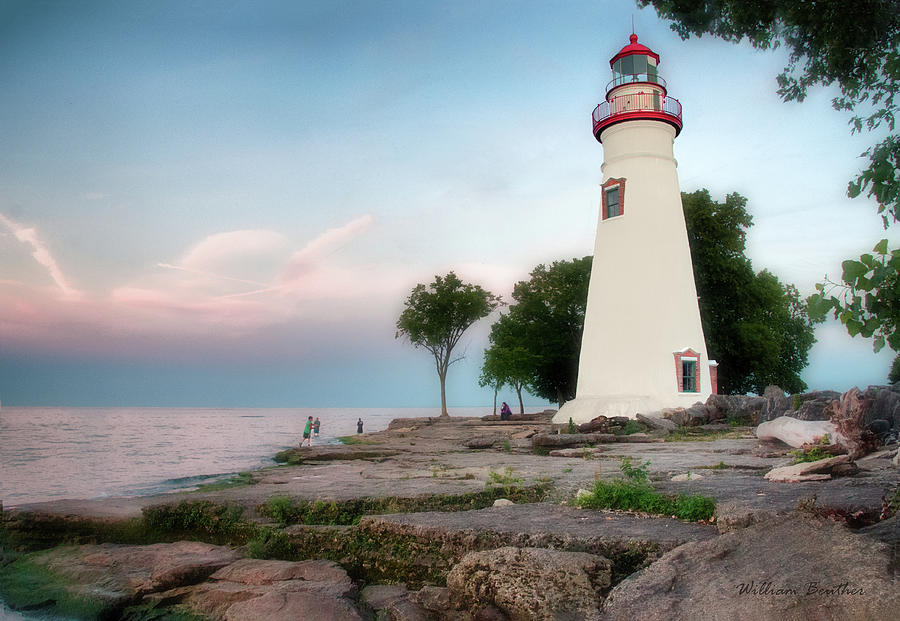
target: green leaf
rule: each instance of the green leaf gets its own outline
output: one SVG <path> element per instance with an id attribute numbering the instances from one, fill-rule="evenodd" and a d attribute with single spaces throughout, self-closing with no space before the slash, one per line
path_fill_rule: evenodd
<path id="1" fill-rule="evenodd" d="M 845 323 L 847 330 L 851 337 L 854 337 L 860 333 L 863 327 L 862 323 L 856 319 L 850 318 Z"/>
<path id="2" fill-rule="evenodd" d="M 869 271 L 866 265 L 858 261 L 852 260 L 846 260 L 842 262 L 843 272 L 842 278 L 844 282 L 851 284 L 859 277 L 864 275 Z"/>
<path id="3" fill-rule="evenodd" d="M 873 341 L 873 349 L 876 354 L 884 347 L 885 343 L 885 338 L 881 335 L 876 335 Z"/>
<path id="4" fill-rule="evenodd" d="M 888 239 L 882 239 L 872 250 L 880 255 L 887 255 L 887 249 Z"/>
<path id="5" fill-rule="evenodd" d="M 855 286 L 857 290 L 866 291 L 871 291 L 873 288 L 873 281 L 863 276 L 857 278 Z"/>

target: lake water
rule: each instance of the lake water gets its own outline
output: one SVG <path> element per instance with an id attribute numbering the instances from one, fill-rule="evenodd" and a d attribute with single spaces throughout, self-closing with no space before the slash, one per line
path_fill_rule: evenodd
<path id="1" fill-rule="evenodd" d="M 7 407 L 0 409 L 0 499 L 4 508 L 62 498 L 77 499 L 148 495 L 192 488 L 198 484 L 220 480 L 239 472 L 274 465 L 273 456 L 279 451 L 299 444 L 307 416 L 319 417 L 321 424 L 320 436 L 312 444 L 336 443 L 339 436 L 355 435 L 357 419 L 363 419 L 365 432 L 383 431 L 393 418 L 439 416 L 439 408 L 338 408 L 252 409 Z M 0 599 L 0 621 L 56 618 L 51 616 L 11 611 Z M 490 408 L 451 408 L 452 416 L 480 416 L 490 412 Z"/>
<path id="2" fill-rule="evenodd" d="M 252 409 L 4 407 L 0 411 L 0 500 L 6 509 L 23 504 L 64 498 L 79 499 L 147 495 L 187 488 L 239 472 L 273 465 L 272 457 L 282 449 L 298 445 L 307 416 L 320 417 L 321 435 L 313 443 L 336 443 L 339 436 L 355 435 L 357 419 L 363 418 L 366 433 L 385 429 L 392 418 L 440 415 L 437 408 L 405 408 L 363 409 L 341 408 Z M 489 408 L 454 408 L 450 415 L 478 416 L 491 412 Z"/>

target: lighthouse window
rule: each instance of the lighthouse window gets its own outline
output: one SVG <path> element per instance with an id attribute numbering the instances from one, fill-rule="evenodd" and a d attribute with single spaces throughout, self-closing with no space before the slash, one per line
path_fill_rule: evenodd
<path id="1" fill-rule="evenodd" d="M 630 75 L 635 73 L 634 68 L 634 56 L 625 56 L 620 60 L 621 66 L 621 73 L 624 75 Z"/>
<path id="2" fill-rule="evenodd" d="M 633 59 L 633 74 L 647 74 L 647 57 L 642 55 L 630 57 Z"/>
<path id="3" fill-rule="evenodd" d="M 697 362 L 692 360 L 682 360 L 682 392 L 697 392 Z"/>
<path id="4" fill-rule="evenodd" d="M 619 188 L 617 186 L 606 190 L 606 218 L 614 217 L 620 215 L 619 202 Z"/>
<path id="5" fill-rule="evenodd" d="M 602 220 L 623 215 L 624 213 L 625 183 L 625 178 L 610 178 L 602 185 L 602 193 L 601 216 Z"/>

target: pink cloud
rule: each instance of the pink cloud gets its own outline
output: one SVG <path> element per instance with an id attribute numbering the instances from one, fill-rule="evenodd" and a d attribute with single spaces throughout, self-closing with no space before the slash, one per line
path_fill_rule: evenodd
<path id="1" fill-rule="evenodd" d="M 11 220 L 0 213 L 0 222 L 8 228 L 20 242 L 31 246 L 31 254 L 35 261 L 46 269 L 50 277 L 57 286 L 65 298 L 72 299 L 79 299 L 82 293 L 70 286 L 62 271 L 47 247 L 39 238 L 35 228 L 27 228 Z"/>

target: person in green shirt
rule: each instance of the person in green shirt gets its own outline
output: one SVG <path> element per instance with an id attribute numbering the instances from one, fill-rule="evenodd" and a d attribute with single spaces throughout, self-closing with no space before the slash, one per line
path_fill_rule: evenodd
<path id="1" fill-rule="evenodd" d="M 302 439 L 300 445 L 302 447 L 305 440 L 308 446 L 311 446 L 311 434 L 313 423 L 313 417 L 309 416 L 305 426 Z"/>

